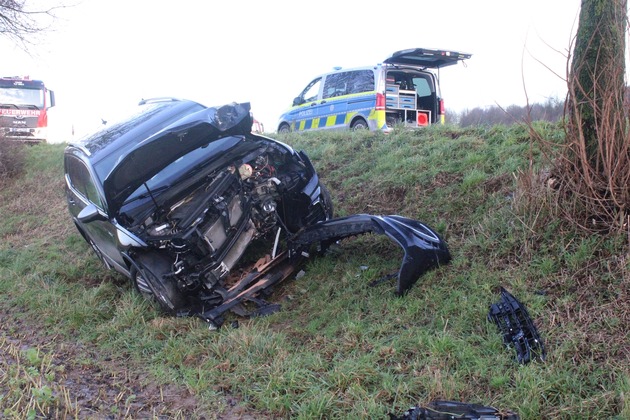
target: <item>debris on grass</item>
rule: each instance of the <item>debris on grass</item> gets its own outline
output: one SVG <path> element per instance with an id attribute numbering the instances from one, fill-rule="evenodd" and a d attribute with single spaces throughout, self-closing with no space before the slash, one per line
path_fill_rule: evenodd
<path id="1" fill-rule="evenodd" d="M 501 301 L 491 305 L 489 310 L 488 319 L 497 325 L 503 337 L 504 344 L 508 347 L 513 347 L 516 351 L 517 361 L 521 364 L 526 364 L 537 358 L 541 361 L 545 361 L 546 353 L 545 348 L 537 329 L 523 304 L 519 301 L 505 289 L 501 288 Z"/>
<path id="2" fill-rule="evenodd" d="M 415 406 L 404 412 L 402 416 L 397 416 L 390 413 L 390 420 L 439 420 L 462 419 L 479 420 L 477 419 L 492 420 L 518 420 L 520 416 L 510 411 L 500 411 L 493 407 L 461 402 L 436 400 L 425 406 Z"/>

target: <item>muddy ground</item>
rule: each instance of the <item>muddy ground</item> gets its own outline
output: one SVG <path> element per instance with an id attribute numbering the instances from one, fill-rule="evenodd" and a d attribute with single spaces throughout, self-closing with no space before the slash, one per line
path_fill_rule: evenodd
<path id="1" fill-rule="evenodd" d="M 143 419 L 151 418 L 164 419 L 258 419 L 271 417 L 257 413 L 248 412 L 239 403 L 237 398 L 226 395 L 220 413 L 181 385 L 156 385 L 142 368 L 122 359 L 117 359 L 100 353 L 98 349 L 49 334 L 34 320 L 25 318 L 19 310 L 3 308 L 0 304 L 0 376 L 4 376 L 4 380 L 0 380 L 0 419 L 18 416 L 29 417 L 29 406 L 26 402 L 31 388 L 29 382 L 49 382 L 45 384 L 53 390 L 54 403 L 41 405 L 45 409 L 36 411 L 36 418 L 118 419 L 122 418 Z M 24 378 L 25 374 L 20 378 L 13 378 L 18 371 L 27 372 L 19 366 L 27 364 L 24 356 L 30 349 L 36 349 L 46 360 L 46 369 L 39 369 L 42 373 L 39 378 Z M 15 405 L 15 400 L 7 401 L 1 397 L 20 386 L 25 398 Z"/>

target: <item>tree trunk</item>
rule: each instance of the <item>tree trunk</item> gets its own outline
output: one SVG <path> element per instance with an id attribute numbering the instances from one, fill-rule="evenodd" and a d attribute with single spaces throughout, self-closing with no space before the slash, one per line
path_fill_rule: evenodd
<path id="1" fill-rule="evenodd" d="M 630 138 L 628 134 L 628 117 L 625 105 L 625 63 L 627 0 L 582 0 L 577 35 L 570 68 L 569 81 L 567 136 L 568 153 L 564 156 L 567 161 L 566 174 L 576 195 L 585 199 L 592 212 L 599 206 L 601 211 L 609 216 L 618 218 L 619 214 L 627 214 L 630 204 L 630 193 L 628 185 L 630 178 Z"/>

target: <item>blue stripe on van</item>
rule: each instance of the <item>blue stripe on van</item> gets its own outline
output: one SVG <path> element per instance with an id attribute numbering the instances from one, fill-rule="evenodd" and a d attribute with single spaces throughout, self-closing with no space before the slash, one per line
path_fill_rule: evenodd
<path id="1" fill-rule="evenodd" d="M 346 113 L 342 113 L 344 114 L 340 114 L 336 115 L 335 124 L 336 125 L 344 124 L 345 122 Z"/>

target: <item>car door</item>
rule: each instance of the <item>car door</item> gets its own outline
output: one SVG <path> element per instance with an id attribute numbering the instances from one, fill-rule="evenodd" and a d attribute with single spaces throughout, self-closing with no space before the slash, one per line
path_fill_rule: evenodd
<path id="1" fill-rule="evenodd" d="M 118 244 L 117 227 L 110 221 L 104 208 L 104 201 L 85 162 L 74 155 L 66 155 L 65 160 L 66 182 L 66 191 L 68 206 L 70 212 L 81 233 L 92 247 L 97 255 L 106 265 L 124 273 L 127 271 Z M 91 221 L 82 222 L 79 216 L 89 206 L 94 206 L 100 215 Z"/>
<path id="2" fill-rule="evenodd" d="M 352 83 L 352 76 L 353 72 L 341 72 L 328 74 L 325 79 L 323 88 L 322 97 L 318 107 L 319 115 L 318 128 L 323 129 L 328 129 L 341 128 L 346 126 L 346 118 L 348 103 L 348 98 L 347 96 L 350 92 L 350 87 Z"/>
<path id="3" fill-rule="evenodd" d="M 295 106 L 288 112 L 287 120 L 291 125 L 293 130 L 298 131 L 303 131 L 315 128 L 313 124 L 315 119 L 319 117 L 320 110 L 321 90 L 323 77 L 317 77 L 306 86 L 298 97 L 296 97 L 293 104 Z"/>

